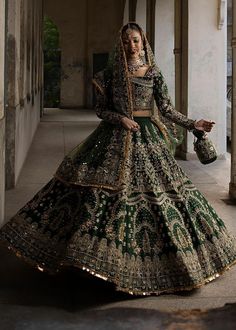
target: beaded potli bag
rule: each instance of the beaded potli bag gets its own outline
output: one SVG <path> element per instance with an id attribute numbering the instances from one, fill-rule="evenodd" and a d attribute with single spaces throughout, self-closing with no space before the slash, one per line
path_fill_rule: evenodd
<path id="1" fill-rule="evenodd" d="M 194 129 L 193 132 L 195 138 L 193 143 L 194 145 L 194 150 L 196 153 L 198 158 L 202 164 L 208 164 L 214 162 L 217 158 L 217 152 L 215 147 L 213 143 L 209 138 L 206 132 L 200 130 Z"/>

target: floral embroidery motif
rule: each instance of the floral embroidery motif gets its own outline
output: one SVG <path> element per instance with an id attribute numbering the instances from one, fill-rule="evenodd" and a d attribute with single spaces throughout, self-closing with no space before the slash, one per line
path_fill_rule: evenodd
<path id="1" fill-rule="evenodd" d="M 149 76 L 146 76 L 142 77 L 134 77 L 131 79 L 132 83 L 132 88 L 133 94 L 132 92 L 133 97 L 134 111 L 135 113 L 135 109 L 142 110 L 148 109 L 152 109 L 153 107 L 153 79 L 148 77 Z"/>
<path id="2" fill-rule="evenodd" d="M 136 132 L 129 132 L 122 127 L 120 120 L 124 116 L 132 119 L 132 113 L 138 108 L 146 109 L 155 101 L 163 118 L 180 125 L 190 130 L 194 127 L 194 121 L 185 117 L 173 108 L 162 74 L 156 66 L 153 54 L 144 35 L 143 40 L 146 62 L 150 67 L 144 77 L 129 79 L 127 65 L 122 39 L 120 34 L 113 57 L 112 66 L 96 75 L 94 81 L 97 94 L 97 103 L 96 110 L 99 117 L 103 119 L 99 126 L 90 136 L 67 155 L 57 170 L 55 177 L 32 198 L 0 231 L 0 240 L 17 254 L 38 268 L 53 273 L 58 271 L 65 265 L 75 266 L 116 284 L 117 289 L 135 294 L 155 294 L 190 289 L 201 285 L 213 279 L 236 262 L 236 251 L 235 240 L 227 231 L 223 222 L 173 158 L 168 143 L 168 132 L 154 109 L 152 118 L 135 118 L 141 129 Z"/>
<path id="3" fill-rule="evenodd" d="M 56 177 L 63 181 L 71 184 L 104 187 L 115 190 L 120 188 L 133 178 L 129 186 L 136 190 L 152 190 L 152 186 L 156 185 L 160 191 L 165 191 L 179 185 L 181 180 L 181 170 L 177 170 L 176 177 L 170 175 L 168 180 L 158 174 L 158 167 L 169 168 L 169 173 L 175 173 L 176 163 L 174 159 L 170 158 L 167 148 L 164 141 L 164 137 L 156 125 L 152 123 L 153 119 L 147 119 L 142 129 L 130 138 L 127 132 L 120 124 L 120 119 L 125 116 L 115 111 L 111 111 L 112 107 L 108 106 L 113 102 L 107 100 L 106 86 L 110 86 L 111 82 L 104 83 L 102 79 L 102 73 L 99 73 L 96 81 L 101 87 L 97 92 L 97 115 L 104 120 L 95 131 L 80 145 L 64 158 L 56 173 Z M 156 94 L 160 90 L 166 90 L 162 79 L 157 77 L 157 72 L 155 67 L 148 71 L 144 78 L 132 78 L 133 102 L 135 108 L 150 108 L 153 103 L 153 94 L 159 106 L 159 109 L 162 114 L 167 113 L 169 117 L 186 128 L 192 129 L 194 121 L 188 119 L 170 106 L 166 108 L 167 96 L 161 98 L 162 93 Z M 140 142 L 140 133 L 143 139 L 147 141 L 147 146 L 145 147 L 145 143 Z M 142 180 L 147 182 L 136 184 L 135 180 Z M 133 164 L 131 170 L 128 164 Z M 163 165 L 166 160 L 170 163 Z M 143 121 L 136 118 L 135 121 Z M 137 153 L 136 157 L 133 152 Z M 151 182 L 150 175 L 152 176 Z"/>
<path id="4" fill-rule="evenodd" d="M 156 73 L 154 75 L 154 95 L 158 108 L 162 115 L 162 116 L 187 129 L 190 130 L 194 129 L 194 126 L 195 120 L 190 119 L 185 116 L 178 111 L 174 109 L 170 98 L 168 94 L 168 89 L 163 76 L 161 72 L 157 68 L 155 69 Z"/>
<path id="5" fill-rule="evenodd" d="M 204 198 L 192 184 L 185 185 L 177 192 L 156 193 L 134 192 L 128 195 L 125 189 L 114 192 L 104 189 L 68 186 L 57 180 L 53 179 L 29 202 L 20 210 L 14 218 L 0 230 L 0 240 L 4 242 L 20 256 L 31 263 L 39 269 L 54 273 L 58 271 L 65 265 L 72 265 L 89 271 L 93 274 L 113 282 L 117 285 L 117 289 L 136 294 L 157 294 L 195 287 L 217 276 L 217 274 L 235 262 L 236 251 L 235 242 L 226 230 L 224 224 Z"/>

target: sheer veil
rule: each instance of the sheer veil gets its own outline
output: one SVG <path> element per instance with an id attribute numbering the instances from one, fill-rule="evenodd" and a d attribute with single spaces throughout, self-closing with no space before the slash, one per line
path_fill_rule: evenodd
<path id="1" fill-rule="evenodd" d="M 131 24 L 136 26 L 140 33 L 143 41 L 144 60 L 147 65 L 154 68 L 154 71 L 158 74 L 160 70 L 156 63 L 155 57 L 150 45 L 141 27 L 136 22 L 128 22 L 119 32 L 118 37 L 114 48 L 109 57 L 108 63 L 104 71 L 104 80 L 106 81 L 105 85 L 110 85 L 108 89 L 114 105 L 114 111 L 117 111 L 132 119 L 133 108 L 131 83 L 128 70 L 127 61 L 122 38 L 122 34 L 125 28 Z M 178 126 L 168 119 L 161 115 L 156 106 L 154 108 L 152 120 L 158 127 L 161 130 L 170 149 L 174 152 L 176 145 L 180 144 L 183 139 L 182 128 Z"/>

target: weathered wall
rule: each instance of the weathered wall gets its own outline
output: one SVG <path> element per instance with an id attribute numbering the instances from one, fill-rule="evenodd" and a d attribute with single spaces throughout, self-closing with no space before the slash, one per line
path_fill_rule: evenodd
<path id="1" fill-rule="evenodd" d="M 173 51 L 174 49 L 175 26 L 174 25 L 174 0 L 156 0 L 156 12 L 155 35 L 155 55 L 157 63 L 163 73 L 168 86 L 170 95 L 174 103 L 175 93 L 175 59 Z"/>
<path id="2" fill-rule="evenodd" d="M 203 0 L 196 1 L 194 0 L 189 0 L 189 78 L 188 83 L 189 97 L 189 117 L 195 119 L 211 119 L 216 122 L 216 126 L 210 135 L 217 147 L 219 155 L 224 155 L 226 151 L 226 61 L 226 49 L 227 45 L 226 26 L 226 22 L 221 30 L 218 29 L 217 19 L 218 15 L 217 9 L 218 7 L 218 0 L 207 1 Z M 190 154 L 193 153 L 192 142 L 192 137 L 188 142 L 188 150 Z"/>
<path id="3" fill-rule="evenodd" d="M 7 30 L 7 37 L 6 44 L 7 48 L 6 65 L 6 86 L 7 90 L 6 99 L 7 108 L 6 113 L 6 188 L 14 187 L 18 178 L 21 169 L 30 146 L 40 118 L 42 87 L 42 14 L 42 0 L 8 0 Z"/>
<path id="4" fill-rule="evenodd" d="M 233 1 L 232 6 L 232 93 L 231 126 L 231 171 L 230 175 L 229 192 L 229 196 L 236 201 L 236 5 L 235 1 Z"/>
<path id="5" fill-rule="evenodd" d="M 60 35 L 60 42 L 62 58 L 61 59 L 62 72 L 61 81 L 61 98 L 60 103 L 62 108 L 69 108 L 92 107 L 92 94 L 91 79 L 93 75 L 93 53 L 108 53 L 112 48 L 118 31 L 122 25 L 124 5 L 124 1 L 108 0 L 80 0 L 82 1 L 70 0 L 66 1 L 62 0 L 47 0 L 44 4 L 45 15 L 48 15 L 58 27 Z"/>
<path id="6" fill-rule="evenodd" d="M 4 72 L 5 64 L 5 0 L 0 0 L 0 226 L 4 220 L 5 198 L 5 120 L 4 97 L 5 91 L 4 80 L 5 76 Z"/>
<path id="7" fill-rule="evenodd" d="M 230 87 L 231 87 L 232 83 L 231 81 L 232 75 L 232 44 L 231 46 L 232 39 L 232 0 L 227 0 L 227 86 Z"/>
<path id="8" fill-rule="evenodd" d="M 65 1 L 61 0 L 57 1 L 53 0 L 49 0 L 44 2 L 44 13 L 50 17 L 58 27 L 60 35 L 61 59 L 61 91 L 60 106 L 62 107 L 69 108 L 80 107 L 84 105 L 85 101 L 85 87 L 86 57 L 87 29 L 86 30 L 87 22 L 87 1 L 85 0 L 80 1 L 74 0 Z"/>
<path id="9" fill-rule="evenodd" d="M 181 104 L 185 103 L 186 113 L 189 118 L 198 119 L 204 118 L 216 121 L 216 125 L 210 136 L 216 145 L 219 156 L 224 157 L 226 150 L 226 48 L 227 44 L 226 27 L 226 19 L 222 29 L 218 29 L 218 12 L 219 4 L 218 0 L 207 1 L 203 0 L 196 1 L 192 0 L 188 0 L 188 26 L 185 32 L 188 39 L 188 49 L 181 63 L 182 69 L 185 73 L 181 86 L 175 86 L 175 61 L 173 52 L 174 44 L 175 27 L 174 23 L 175 1 L 171 0 L 156 0 L 155 37 L 155 53 L 157 62 L 164 74 L 168 85 L 170 94 L 173 100 L 175 95 L 175 88 L 186 90 L 187 100 L 181 99 Z M 146 7 L 146 0 L 137 0 L 136 21 L 144 26 L 147 22 Z M 193 149 L 193 136 L 189 133 L 183 157 L 190 158 L 197 158 Z M 128 17 L 129 13 L 127 7 L 123 17 Z"/>
<path id="10" fill-rule="evenodd" d="M 145 0 L 137 0 L 136 11 L 136 21 L 142 28 L 145 33 L 146 31 L 146 19 L 147 1 Z"/>
<path id="11" fill-rule="evenodd" d="M 125 6 L 123 16 L 123 25 L 125 25 L 128 21 L 129 23 L 129 0 L 126 0 L 125 2 Z"/>
<path id="12" fill-rule="evenodd" d="M 90 0 L 89 2 L 88 11 L 89 14 L 88 19 L 88 35 L 87 56 L 88 62 L 86 83 L 87 93 L 87 105 L 90 109 L 92 106 L 92 91 L 91 80 L 93 76 L 93 54 L 105 53 L 109 53 L 113 48 L 117 38 L 118 32 L 123 25 L 123 21 L 124 1 L 110 0 L 111 1 L 103 0 L 98 1 L 94 0 Z M 101 25 L 101 21 L 105 23 Z"/>

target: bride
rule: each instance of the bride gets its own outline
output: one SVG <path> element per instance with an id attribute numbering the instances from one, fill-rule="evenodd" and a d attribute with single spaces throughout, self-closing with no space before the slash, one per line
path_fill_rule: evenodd
<path id="1" fill-rule="evenodd" d="M 158 295 L 162 293 L 196 288 L 214 279 L 236 262 L 235 241 L 228 232 L 223 222 L 205 198 L 196 188 L 174 159 L 173 155 L 174 147 L 178 140 L 176 124 L 190 131 L 194 129 L 210 132 L 215 122 L 205 120 L 195 121 L 184 116 L 173 108 L 164 79 L 156 63 L 148 42 L 140 26 L 135 23 L 130 23 L 121 28 L 116 45 L 105 70 L 97 74 L 93 81 L 97 95 L 97 115 L 103 119 L 93 133 L 66 156 L 58 168 L 53 178 L 7 223 L 0 230 L 0 241 L 25 260 L 42 271 L 54 273 L 66 266 L 74 266 L 114 283 L 119 290 L 138 295 Z"/>

